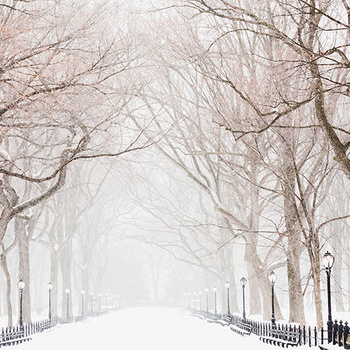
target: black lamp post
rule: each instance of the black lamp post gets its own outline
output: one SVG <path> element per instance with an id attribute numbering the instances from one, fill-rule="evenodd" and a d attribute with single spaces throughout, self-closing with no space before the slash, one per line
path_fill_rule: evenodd
<path id="1" fill-rule="evenodd" d="M 334 256 L 327 251 L 322 258 L 322 262 L 325 268 L 325 269 L 327 276 L 327 286 L 328 306 L 328 319 L 327 323 L 328 335 L 328 343 L 330 343 L 332 339 L 332 331 L 333 325 L 331 309 L 331 291 L 330 280 L 331 270 L 333 266 L 335 260 Z"/>
<path id="2" fill-rule="evenodd" d="M 49 296 L 49 321 L 51 322 L 52 317 L 51 308 L 51 296 L 52 284 L 50 281 L 47 285 Z"/>
<path id="3" fill-rule="evenodd" d="M 245 302 L 245 286 L 247 282 L 247 281 L 244 277 L 242 278 L 241 278 L 240 282 L 242 286 L 243 298 L 243 319 L 246 320 Z"/>
<path id="4" fill-rule="evenodd" d="M 206 311 L 208 314 L 209 302 L 209 289 L 207 288 L 205 289 L 206 295 Z"/>
<path id="5" fill-rule="evenodd" d="M 23 327 L 23 292 L 25 285 L 24 281 L 21 279 L 17 284 L 19 289 L 20 295 L 20 310 L 19 321 L 19 325 L 22 329 Z"/>
<path id="6" fill-rule="evenodd" d="M 90 302 L 91 306 L 90 304 L 91 314 L 93 313 L 93 292 L 91 292 L 90 294 L 91 300 L 90 298 Z"/>
<path id="7" fill-rule="evenodd" d="M 66 290 L 65 288 L 66 296 L 67 310 L 66 314 L 67 316 L 67 320 L 69 317 L 69 298 L 70 290 L 67 288 Z"/>
<path id="8" fill-rule="evenodd" d="M 227 312 L 229 316 L 230 314 L 230 309 L 229 298 L 229 294 L 230 284 L 227 280 L 225 284 L 225 285 L 227 293 Z"/>
<path id="9" fill-rule="evenodd" d="M 216 285 L 213 289 L 214 295 L 214 312 L 216 316 L 217 314 L 217 288 Z"/>
<path id="10" fill-rule="evenodd" d="M 82 313 L 82 317 L 84 317 L 84 304 L 85 292 L 83 289 L 81 292 L 81 303 Z"/>
<path id="11" fill-rule="evenodd" d="M 271 323 L 272 321 L 272 326 L 275 327 L 275 322 L 276 322 L 275 318 L 274 301 L 274 287 L 277 277 L 277 275 L 272 271 L 269 275 L 269 280 L 271 285 L 272 295 L 272 316 Z"/>

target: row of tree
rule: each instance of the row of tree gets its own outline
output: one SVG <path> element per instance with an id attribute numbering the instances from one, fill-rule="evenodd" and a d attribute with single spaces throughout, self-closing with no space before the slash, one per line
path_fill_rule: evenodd
<path id="1" fill-rule="evenodd" d="M 129 110 L 136 124 L 143 130 L 151 114 L 155 123 L 145 131 L 150 140 L 162 135 L 156 146 L 159 152 L 187 175 L 196 187 L 196 194 L 185 202 L 188 207 L 185 212 L 173 197 L 171 207 L 161 206 L 179 224 L 170 228 L 178 237 L 178 243 L 193 260 L 210 270 L 220 279 L 238 280 L 234 268 L 239 266 L 239 258 L 234 258 L 240 243 L 244 244 L 246 265 L 250 283 L 251 314 L 261 313 L 260 296 L 262 296 L 264 317 L 268 320 L 270 313 L 270 288 L 267 276 L 271 270 L 282 268 L 286 270 L 289 298 L 289 321 L 305 324 L 304 302 L 311 290 L 319 328 L 323 325 L 321 293 L 322 289 L 321 258 L 327 247 L 335 251 L 337 263 L 335 269 L 338 291 L 348 289 L 349 277 L 348 231 L 349 129 L 348 101 L 349 95 L 349 5 L 346 0 L 332 1 L 269 0 L 260 2 L 225 0 L 174 1 L 172 10 L 164 9 L 164 17 L 157 21 L 150 42 L 163 43 L 150 57 L 154 68 L 153 79 L 140 93 L 140 99 L 147 111 L 144 123 L 140 120 L 138 110 Z M 155 206 L 152 200 L 147 209 L 159 218 L 159 205 Z M 201 214 L 191 212 L 194 200 Z M 178 202 L 190 194 L 176 193 Z M 213 255 L 217 248 L 216 260 L 203 258 Z M 191 224 L 191 233 L 183 228 Z"/>
<path id="2" fill-rule="evenodd" d="M 48 248 L 51 267 L 50 279 L 53 285 L 53 315 L 57 315 L 58 281 L 59 266 L 62 273 L 63 288 L 70 288 L 72 269 L 72 243 L 83 215 L 98 192 L 98 186 L 82 187 L 80 177 L 93 181 L 90 173 L 95 170 L 83 170 L 81 166 L 93 158 L 106 157 L 116 158 L 120 155 L 146 146 L 139 138 L 139 132 L 131 129 L 124 118 L 123 107 L 132 100 L 133 90 L 137 89 L 132 71 L 137 67 L 141 48 L 129 35 L 127 25 L 115 20 L 124 15 L 123 10 L 112 4 L 89 1 L 39 1 L 5 0 L 0 2 L 0 143 L 0 225 L 1 265 L 6 277 L 9 326 L 12 322 L 11 289 L 11 268 L 7 263 L 8 253 L 18 247 L 19 264 L 16 279 L 23 279 L 26 285 L 24 292 L 24 321 L 30 322 L 31 313 L 30 292 L 30 244 L 33 240 Z M 80 266 L 82 270 L 83 288 L 90 289 L 87 277 L 89 264 L 97 263 L 91 257 L 94 251 L 107 243 L 104 235 L 98 236 L 91 225 L 81 241 L 92 240 L 79 246 L 83 262 Z M 98 183 L 102 181 L 106 173 L 99 168 Z M 69 175 L 68 170 L 74 163 L 75 167 Z"/>
<path id="3" fill-rule="evenodd" d="M 349 213 L 348 182 L 350 177 L 349 140 L 350 126 L 347 107 L 349 92 L 348 74 L 349 68 L 348 48 L 350 7 L 346 0 L 268 0 L 253 4 L 249 1 L 203 0 L 173 1 L 172 5 L 142 17 L 142 25 L 129 29 L 127 19 L 117 28 L 115 18 L 126 18 L 124 12 L 107 4 L 67 1 L 1 1 L 1 17 L 1 132 L 0 240 L 2 245 L 1 265 L 7 277 L 8 315 L 12 314 L 10 301 L 11 277 L 6 265 L 6 254 L 15 247 L 19 248 L 19 276 L 30 286 L 30 241 L 39 242 L 50 251 L 51 281 L 56 282 L 61 268 L 63 289 L 69 287 L 74 269 L 71 263 L 79 261 L 82 289 L 88 290 L 95 248 L 105 252 L 109 242 L 107 234 L 101 234 L 101 225 L 115 225 L 115 211 L 100 206 L 102 222 L 82 216 L 97 195 L 105 173 L 88 166 L 89 171 L 100 174 L 95 187 L 77 185 L 91 180 L 81 165 L 96 157 L 116 157 L 142 148 L 144 153 L 134 161 L 144 163 L 144 170 L 134 167 L 141 176 L 137 189 L 130 188 L 131 207 L 127 207 L 133 225 L 152 234 L 142 236 L 134 231 L 126 235 L 165 250 L 174 257 L 204 271 L 201 283 L 231 281 L 232 310 L 238 310 L 235 282 L 246 272 L 250 287 L 250 313 L 261 313 L 269 319 L 271 302 L 268 272 L 278 269 L 286 272 L 289 297 L 289 321 L 305 323 L 304 300 L 312 293 L 318 326 L 322 327 L 322 277 L 320 259 L 326 248 L 333 247 L 336 252 L 338 291 L 349 289 L 350 277 L 349 239 L 347 234 Z M 157 265 L 151 261 L 155 296 L 158 284 Z M 30 287 L 26 289 L 26 316 L 30 317 Z M 54 309 L 57 310 L 58 289 L 53 287 Z M 104 260 L 99 256 L 97 271 L 103 271 Z M 178 270 L 174 269 L 173 280 L 180 281 Z M 71 172 L 66 172 L 72 163 L 80 164 Z M 277 304 L 277 318 L 282 316 Z"/>

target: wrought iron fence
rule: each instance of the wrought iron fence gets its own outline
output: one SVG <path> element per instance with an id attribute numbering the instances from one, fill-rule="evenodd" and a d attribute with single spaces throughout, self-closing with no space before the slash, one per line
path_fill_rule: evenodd
<path id="1" fill-rule="evenodd" d="M 34 334 L 39 333 L 54 327 L 58 324 L 74 323 L 82 321 L 88 317 L 92 317 L 101 315 L 106 313 L 106 311 L 103 312 L 90 314 L 85 316 L 69 317 L 54 317 L 50 320 L 48 319 L 35 322 L 28 324 L 24 324 L 23 326 L 5 327 L 1 328 L 0 341 L 0 347 L 4 346 L 15 345 L 27 341 L 31 340 L 31 336 Z"/>
<path id="2" fill-rule="evenodd" d="M 339 321 L 335 320 L 329 333 L 327 329 L 321 328 L 319 331 L 316 327 L 277 323 L 273 325 L 271 322 L 260 322 L 246 318 L 244 319 L 238 315 L 216 314 L 200 310 L 189 308 L 192 314 L 199 316 L 206 319 L 210 322 L 214 322 L 222 324 L 233 325 L 244 330 L 249 329 L 249 333 L 255 334 L 257 336 L 263 341 L 275 345 L 285 346 L 286 344 L 293 345 L 309 345 L 309 347 L 321 345 L 325 345 L 329 343 L 336 345 L 345 349 L 350 349 L 350 339 L 348 322 Z"/>

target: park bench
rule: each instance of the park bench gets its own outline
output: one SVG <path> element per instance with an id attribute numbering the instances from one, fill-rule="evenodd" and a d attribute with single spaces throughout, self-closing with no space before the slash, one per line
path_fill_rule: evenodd
<path id="1" fill-rule="evenodd" d="M 298 346 L 300 343 L 300 335 L 298 331 L 295 331 L 283 329 L 271 328 L 269 331 L 267 336 L 260 336 L 259 339 L 265 343 L 271 344 L 272 345 L 285 347 L 292 346 Z"/>
<path id="2" fill-rule="evenodd" d="M 189 315 L 196 317 L 197 317 L 203 320 L 207 318 L 201 313 L 199 312 L 191 312 L 191 314 Z"/>
<path id="3" fill-rule="evenodd" d="M 230 329 L 235 332 L 243 336 L 248 335 L 248 337 L 251 333 L 251 325 L 246 322 L 243 320 L 238 320 L 235 324 L 231 324 Z"/>
<path id="4" fill-rule="evenodd" d="M 218 318 L 219 318 L 219 315 L 217 314 L 212 313 L 208 313 L 207 318 L 207 322 L 210 323 L 216 323 Z"/>
<path id="5" fill-rule="evenodd" d="M 336 350 L 343 349 L 350 349 L 350 336 L 348 336 L 345 345 L 343 342 L 343 338 L 340 346 L 337 342 L 337 344 L 333 344 L 331 343 L 318 345 L 321 350 L 333 350 L 338 349 Z"/>
<path id="6" fill-rule="evenodd" d="M 53 323 L 49 321 L 48 322 L 44 322 L 40 323 L 38 328 L 38 332 L 42 332 L 52 328 L 54 324 L 55 323 Z"/>
<path id="7" fill-rule="evenodd" d="M 31 340 L 31 337 L 25 335 L 23 328 L 22 329 L 18 327 L 12 328 L 13 327 L 4 329 L 2 329 L 0 340 L 0 347 L 4 346 L 20 344 L 20 343 Z"/>
<path id="8" fill-rule="evenodd" d="M 215 321 L 217 323 L 223 326 L 227 326 L 231 324 L 231 320 L 232 320 L 231 316 L 227 314 L 223 314 L 222 316 L 217 318 Z"/>

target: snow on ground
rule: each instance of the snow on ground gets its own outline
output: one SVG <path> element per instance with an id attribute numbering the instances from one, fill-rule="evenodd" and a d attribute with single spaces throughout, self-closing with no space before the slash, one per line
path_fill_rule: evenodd
<path id="1" fill-rule="evenodd" d="M 243 337 L 233 332 L 229 328 L 216 324 L 208 323 L 196 317 L 190 316 L 186 309 L 176 308 L 146 307 L 136 307 L 113 312 L 103 316 L 92 318 L 80 323 L 60 325 L 48 331 L 33 335 L 31 341 L 15 346 L 14 350 L 63 350 L 83 349 L 85 350 L 106 349 L 137 350 L 202 350 L 230 349 L 243 350 L 275 350 L 280 348 L 263 343 L 255 336 Z M 311 349 L 303 346 L 297 348 L 302 350 Z"/>

